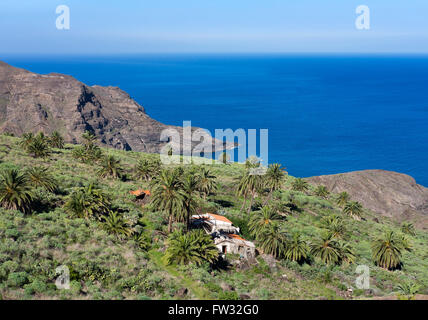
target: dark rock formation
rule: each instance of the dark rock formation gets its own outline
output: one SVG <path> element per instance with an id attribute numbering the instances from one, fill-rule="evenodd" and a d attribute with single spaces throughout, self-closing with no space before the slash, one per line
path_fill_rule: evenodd
<path id="1" fill-rule="evenodd" d="M 167 128 L 176 128 L 182 136 L 183 128 L 167 126 L 149 117 L 145 112 L 144 108 L 136 102 L 125 92 L 116 87 L 87 86 L 70 76 L 52 73 L 45 75 L 36 74 L 25 70 L 13 67 L 0 61 L 0 132 L 9 132 L 19 136 L 26 131 L 36 133 L 40 131 L 48 134 L 57 129 L 64 137 L 66 142 L 77 143 L 85 130 L 93 132 L 102 144 L 119 149 L 149 152 L 158 152 L 167 143 L 160 141 L 160 132 Z"/>
<path id="2" fill-rule="evenodd" d="M 325 185 L 331 192 L 338 193 L 346 191 L 350 194 L 352 200 L 361 202 L 367 208 L 384 216 L 390 217 L 400 222 L 410 220 L 417 225 L 428 228 L 428 189 L 422 186 L 417 184 L 413 178 L 407 175 L 395 172 L 380 170 L 365 170 L 333 175 L 329 175 L 307 178 L 308 182 L 315 185 Z"/>

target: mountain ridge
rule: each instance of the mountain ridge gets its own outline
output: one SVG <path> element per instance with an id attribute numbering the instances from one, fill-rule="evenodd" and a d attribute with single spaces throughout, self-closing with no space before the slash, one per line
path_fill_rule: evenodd
<path id="1" fill-rule="evenodd" d="M 337 174 L 318 176 L 307 178 L 307 181 L 315 185 L 325 185 L 330 192 L 339 193 L 345 191 L 349 193 L 352 200 L 359 201 L 367 208 L 383 216 L 389 217 L 401 222 L 408 220 L 412 220 L 418 225 L 424 228 L 428 228 L 428 188 L 421 185 L 417 184 L 414 178 L 408 175 L 396 172 L 383 170 L 364 170 Z"/>
<path id="2" fill-rule="evenodd" d="M 49 134 L 53 131 L 59 131 L 64 137 L 66 142 L 77 143 L 84 131 L 89 131 L 95 134 L 102 144 L 118 149 L 154 153 L 159 152 L 168 143 L 160 140 L 161 132 L 166 129 L 176 129 L 183 139 L 183 128 L 164 124 L 153 119 L 148 115 L 143 107 L 131 98 L 129 94 L 117 87 L 109 86 L 105 87 L 97 85 L 90 86 L 83 83 L 71 76 L 57 73 L 41 74 L 34 73 L 24 69 L 14 67 L 0 60 L 0 132 L 9 132 L 19 136 L 26 132 L 42 132 Z M 213 139 L 213 145 L 217 144 L 217 148 L 232 148 L 232 146 Z"/>

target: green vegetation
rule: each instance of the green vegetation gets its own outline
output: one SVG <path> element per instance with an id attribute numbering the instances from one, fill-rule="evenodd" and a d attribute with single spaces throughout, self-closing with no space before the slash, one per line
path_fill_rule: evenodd
<path id="1" fill-rule="evenodd" d="M 103 157 L 101 163 L 100 162 L 101 167 L 98 171 L 98 174 L 102 177 L 110 177 L 114 178 L 119 179 L 123 177 L 123 170 L 120 163 L 120 160 L 116 159 L 113 155 L 108 155 Z"/>
<path id="2" fill-rule="evenodd" d="M 397 296 L 412 299 L 416 293 L 426 293 L 428 288 L 428 234 L 411 223 L 400 224 L 375 214 L 352 200 L 347 193 L 331 194 L 324 188 L 311 186 L 305 180 L 288 176 L 280 165 L 271 165 L 264 174 L 256 174 L 261 167 L 258 161 L 251 159 L 245 164 L 217 162 L 211 165 L 185 165 L 161 166 L 158 155 L 99 148 L 93 134 L 85 133 L 81 145 L 62 145 L 55 133 L 50 136 L 27 134 L 20 138 L 0 134 L 0 150 L 2 154 L 0 170 L 0 294 L 3 299 L 173 299 L 179 298 L 214 299 L 345 299 L 349 297 L 348 288 L 354 288 L 354 298 L 363 299 L 375 296 Z M 244 263 L 234 254 L 221 258 L 210 237 L 201 230 L 191 230 L 188 218 L 193 214 L 206 212 L 224 214 L 240 229 L 243 237 L 254 242 L 259 253 L 255 259 Z M 359 290 L 355 286 L 357 264 L 370 267 L 370 290 Z M 60 290 L 55 287 L 56 269 L 66 265 L 70 271 L 70 290 Z M 142 203 L 129 191 L 150 189 L 151 196 Z M 183 295 L 183 288 L 187 288 L 189 293 Z"/>
<path id="3" fill-rule="evenodd" d="M 198 230 L 183 234 L 176 232 L 171 234 L 166 243 L 167 248 L 165 256 L 167 264 L 192 264 L 201 265 L 205 262 L 213 263 L 217 261 L 218 257 L 218 250 L 214 244 L 210 236 L 202 230 Z"/>
<path id="4" fill-rule="evenodd" d="M 373 254 L 373 259 L 378 266 L 391 270 L 400 267 L 402 263 L 402 252 L 405 250 L 411 251 L 407 238 L 400 236 L 396 234 L 392 231 L 387 231 L 383 236 L 379 238 L 374 242 L 372 246 Z"/>
<path id="5" fill-rule="evenodd" d="M 0 205 L 6 209 L 19 210 L 25 213 L 31 211 L 31 204 L 34 196 L 31 188 L 30 182 L 25 174 L 21 174 L 17 169 L 6 169 L 1 173 L 0 180 Z"/>

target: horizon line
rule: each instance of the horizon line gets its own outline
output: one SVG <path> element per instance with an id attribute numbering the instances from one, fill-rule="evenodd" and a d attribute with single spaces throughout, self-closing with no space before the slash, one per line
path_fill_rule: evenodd
<path id="1" fill-rule="evenodd" d="M 320 56 L 324 55 L 357 56 L 369 55 L 378 56 L 428 56 L 428 52 L 345 52 L 334 51 L 328 52 L 272 52 L 217 52 L 165 52 L 159 51 L 161 52 L 108 52 L 102 53 L 96 52 L 78 53 L 52 52 L 54 53 L 46 52 L 36 52 L 32 53 L 24 52 L 15 53 L 9 52 L 0 52 L 0 56 L 10 57 L 13 56 L 61 56 L 66 57 L 89 56 L 141 56 L 170 55 L 228 55 L 232 56 L 243 55 L 256 55 L 260 56 L 265 55 L 288 56 L 299 56 L 297 55 L 308 56 L 315 55 Z"/>

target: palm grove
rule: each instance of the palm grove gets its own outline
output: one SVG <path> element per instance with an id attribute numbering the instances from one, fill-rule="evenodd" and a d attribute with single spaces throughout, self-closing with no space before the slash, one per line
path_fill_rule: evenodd
<path id="1" fill-rule="evenodd" d="M 245 172 L 237 183 L 235 191 L 240 210 L 247 218 L 243 225 L 261 253 L 272 255 L 276 258 L 310 264 L 315 259 L 329 265 L 357 262 L 358 254 L 346 238 L 346 219 L 361 221 L 364 217 L 364 209 L 360 203 L 350 200 L 350 196 L 345 192 L 332 196 L 325 186 L 319 186 L 311 191 L 307 182 L 299 178 L 290 178 L 280 164 L 271 164 L 262 175 L 258 169 L 263 169 L 258 159 L 252 158 L 245 163 Z M 218 181 L 207 165 L 176 166 L 171 168 L 164 168 L 159 160 L 141 159 L 131 170 L 123 168 L 120 161 L 113 156 L 106 154 L 98 147 L 95 136 L 89 132 L 82 134 L 82 143 L 73 148 L 72 155 L 78 161 L 98 166 L 98 176 L 103 179 L 116 179 L 142 181 L 149 183 L 151 191 L 150 207 L 164 214 L 167 225 L 167 235 L 165 258 L 168 264 L 199 264 L 206 263 L 215 264 L 219 256 L 211 237 L 201 230 L 192 230 L 189 218 L 203 209 L 204 202 L 217 191 Z M 151 239 L 144 233 L 144 223 L 137 223 L 131 226 L 119 209 L 112 205 L 112 199 L 94 182 L 90 182 L 86 185 L 67 191 L 67 197 L 63 206 L 70 216 L 98 221 L 101 228 L 116 236 L 118 240 L 132 237 L 142 249 L 147 250 L 150 246 Z M 2 207 L 30 214 L 39 203 L 35 191 L 40 188 L 50 193 L 59 192 L 58 182 L 52 177 L 47 167 L 37 166 L 19 170 L 14 168 L 3 170 L 0 180 L 0 202 Z M 322 218 L 320 222 L 323 232 L 309 239 L 299 231 L 287 232 L 287 217 L 299 211 L 299 207 L 292 198 L 285 202 L 280 200 L 275 196 L 284 186 L 284 181 L 291 181 L 286 188 L 303 193 L 312 192 L 315 196 L 326 199 L 333 199 L 342 209 L 342 214 L 331 214 Z M 377 266 L 390 270 L 401 268 L 403 252 L 411 250 L 411 244 L 407 236 L 415 233 L 412 223 L 403 223 L 400 233 L 388 231 L 381 235 L 373 237 L 372 248 L 372 259 Z M 47 158 L 53 150 L 65 148 L 64 140 L 58 132 L 54 132 L 49 136 L 29 133 L 23 134 L 20 140 L 20 146 L 34 158 Z"/>

